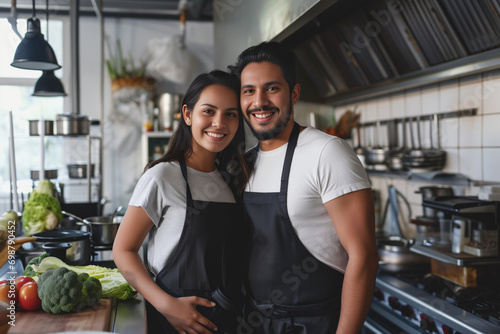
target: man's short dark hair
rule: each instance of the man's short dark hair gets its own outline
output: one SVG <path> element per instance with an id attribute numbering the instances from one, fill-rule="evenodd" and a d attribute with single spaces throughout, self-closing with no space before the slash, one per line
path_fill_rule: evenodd
<path id="1" fill-rule="evenodd" d="M 293 52 L 283 45 L 277 42 L 262 42 L 261 44 L 247 48 L 239 56 L 236 64 L 228 67 L 231 72 L 239 77 L 244 68 L 249 64 L 253 62 L 260 63 L 266 61 L 273 63 L 280 66 L 284 78 L 288 84 L 291 92 L 296 83 L 295 64 L 295 58 Z"/>

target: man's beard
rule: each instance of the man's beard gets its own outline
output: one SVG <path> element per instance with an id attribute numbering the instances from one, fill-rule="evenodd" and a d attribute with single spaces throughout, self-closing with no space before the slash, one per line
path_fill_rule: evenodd
<path id="1" fill-rule="evenodd" d="M 272 139 L 279 135 L 285 128 L 288 124 L 290 120 L 291 116 L 291 112 L 287 113 L 286 119 L 282 120 L 279 116 L 280 109 L 273 107 L 268 107 L 264 106 L 258 110 L 252 110 L 248 112 L 261 111 L 268 111 L 272 110 L 278 113 L 278 121 L 273 128 L 263 131 L 256 131 L 248 121 L 247 122 L 253 134 L 257 139 L 259 141 L 264 141 Z"/>

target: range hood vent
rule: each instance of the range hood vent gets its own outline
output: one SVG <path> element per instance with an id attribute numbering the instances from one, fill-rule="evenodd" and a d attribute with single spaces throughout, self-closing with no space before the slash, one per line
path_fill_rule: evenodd
<path id="1" fill-rule="evenodd" d="M 500 0 L 377 0 L 350 2 L 350 11 L 340 7 L 346 1 L 339 1 L 326 10 L 300 32 L 296 33 L 285 41 L 293 48 L 301 68 L 299 72 L 313 85 L 306 85 L 305 96 L 312 100 L 333 104 L 348 103 L 430 83 L 500 67 Z"/>

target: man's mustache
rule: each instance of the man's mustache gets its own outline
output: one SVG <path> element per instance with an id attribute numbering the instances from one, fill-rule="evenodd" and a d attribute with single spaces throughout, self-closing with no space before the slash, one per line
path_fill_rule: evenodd
<path id="1" fill-rule="evenodd" d="M 279 108 L 271 106 L 264 106 L 259 108 L 249 109 L 247 112 L 248 114 L 254 112 L 264 111 L 268 111 L 279 112 Z"/>

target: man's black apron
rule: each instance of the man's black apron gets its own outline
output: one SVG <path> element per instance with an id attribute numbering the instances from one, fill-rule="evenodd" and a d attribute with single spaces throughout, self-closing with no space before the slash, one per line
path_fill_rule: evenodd
<path id="1" fill-rule="evenodd" d="M 287 193 L 290 169 L 300 130 L 299 126 L 296 122 L 289 140 L 282 172 L 280 193 L 264 193 L 244 192 L 245 219 L 249 226 L 250 239 L 249 244 L 246 288 L 249 296 L 245 305 L 245 315 L 246 323 L 239 329 L 241 333 L 308 334 L 334 333 L 337 327 L 340 313 L 341 293 L 344 275 L 316 259 L 305 247 L 296 234 L 290 221 L 287 208 Z"/>
<path id="2" fill-rule="evenodd" d="M 187 194 L 187 208 L 183 231 L 179 242 L 164 267 L 156 277 L 156 282 L 161 288 L 174 297 L 197 296 L 216 302 L 216 307 L 197 307 L 198 311 L 218 327 L 217 333 L 236 333 L 237 318 L 240 314 L 241 306 L 241 259 L 236 257 L 241 253 L 237 249 L 241 243 L 240 234 L 243 215 L 240 204 L 232 203 L 209 202 L 193 200 L 187 180 L 187 171 L 185 161 L 180 161 L 181 171 L 186 182 Z M 148 333 L 178 333 L 169 323 L 166 318 L 150 305 L 148 305 Z"/>

